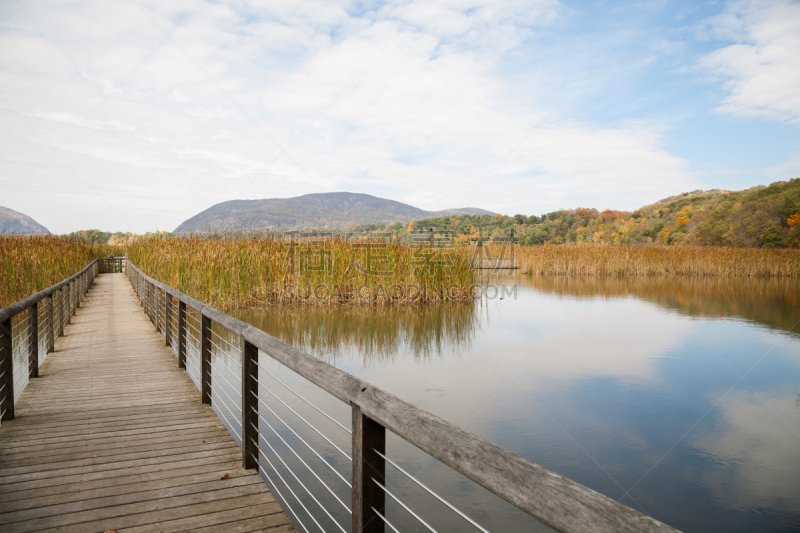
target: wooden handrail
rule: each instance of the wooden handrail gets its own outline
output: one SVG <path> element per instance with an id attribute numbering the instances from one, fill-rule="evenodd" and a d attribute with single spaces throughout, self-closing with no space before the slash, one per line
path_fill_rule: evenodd
<path id="1" fill-rule="evenodd" d="M 188 306 L 202 314 L 205 331 L 207 321 L 212 321 L 242 338 L 244 354 L 252 354 L 255 347 L 353 408 L 354 421 L 359 415 L 385 428 L 557 531 L 632 532 L 674 532 L 673 528 L 563 476 L 549 470 L 487 440 L 466 431 L 440 418 L 289 345 L 253 326 L 232 317 L 177 290 L 147 275 L 127 260 L 127 272 L 178 300 L 179 307 Z M 363 531 L 355 525 L 370 521 L 354 514 L 364 508 L 363 501 L 373 502 L 377 500 L 362 493 L 363 487 L 376 487 L 356 478 L 356 465 L 375 457 L 354 457 L 354 489 L 358 484 L 362 489 L 353 491 L 354 531 Z M 354 453 L 364 448 L 358 440 L 365 437 L 353 427 Z M 203 401 L 206 401 L 207 385 L 203 384 Z M 252 467 L 252 463 L 245 455 L 244 464 Z M 366 420 L 358 419 L 362 427 Z"/>

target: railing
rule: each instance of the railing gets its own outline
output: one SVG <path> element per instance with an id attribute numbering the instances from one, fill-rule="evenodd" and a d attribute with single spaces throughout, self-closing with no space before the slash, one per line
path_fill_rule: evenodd
<path id="1" fill-rule="evenodd" d="M 403 509 L 429 531 L 436 530 L 395 493 L 387 489 L 386 463 L 463 520 L 462 527 L 486 532 L 485 528 L 391 460 L 386 451 L 387 430 L 557 531 L 596 531 L 603 532 L 676 531 L 662 523 L 443 420 L 291 346 L 250 325 L 225 314 L 150 277 L 128 261 L 125 270 L 148 316 L 177 356 L 178 367 L 186 369 L 200 391 L 202 403 L 211 404 L 241 446 L 243 468 L 260 470 L 298 530 L 372 532 L 399 531 L 387 518 L 386 502 Z M 352 411 L 349 427 L 331 415 L 334 403 L 321 408 L 288 384 L 286 377 L 268 365 L 278 363 L 345 404 Z M 319 429 L 321 423 L 348 436 L 350 453 Z M 300 413 L 302 407 L 322 422 L 315 424 Z M 342 463 L 348 464 L 350 472 L 340 472 Z M 300 427 L 311 436 L 303 438 Z"/>
<path id="2" fill-rule="evenodd" d="M 0 422 L 14 419 L 14 404 L 31 379 L 38 377 L 39 366 L 54 349 L 55 343 L 74 314 L 87 290 L 98 273 L 112 271 L 121 271 L 124 258 L 95 259 L 75 275 L 24 299 L 0 310 Z"/>

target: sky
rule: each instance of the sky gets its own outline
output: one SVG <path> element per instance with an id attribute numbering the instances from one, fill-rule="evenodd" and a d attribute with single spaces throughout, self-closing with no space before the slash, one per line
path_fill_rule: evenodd
<path id="1" fill-rule="evenodd" d="M 682 192 L 714 188 L 737 190 L 800 176 L 800 3 L 783 0 L 684 2 L 669 1 L 435 0 L 384 2 L 215 2 L 204 0 L 0 1 L 0 205 L 25 213 L 57 234 L 88 228 L 139 233 L 173 229 L 184 220 L 218 202 L 339 191 L 371 194 L 431 210 L 474 206 L 506 214 L 540 214 L 563 208 L 589 207 L 630 210 Z"/>

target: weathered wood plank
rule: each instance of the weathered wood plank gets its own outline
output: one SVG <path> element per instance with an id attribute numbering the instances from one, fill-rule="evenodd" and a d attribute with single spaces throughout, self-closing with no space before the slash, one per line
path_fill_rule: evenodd
<path id="1" fill-rule="evenodd" d="M 165 517 L 186 517 L 213 507 L 217 510 L 242 507 L 245 500 L 251 503 L 268 503 L 275 500 L 258 485 L 247 485 L 240 487 L 233 487 L 195 494 L 165 498 L 158 500 L 73 512 L 7 524 L 3 526 L 4 533 L 18 533 L 34 531 L 41 531 L 56 527 L 61 531 L 91 531 L 95 529 L 93 523 L 108 523 L 110 528 L 119 529 L 145 523 L 155 523 L 159 521 L 158 515 Z"/>
<path id="2" fill-rule="evenodd" d="M 138 533 L 153 532 L 166 533 L 187 531 L 211 533 L 237 533 L 259 531 L 268 531 L 272 533 L 277 533 L 287 531 L 294 531 L 285 514 L 276 511 L 277 507 L 274 503 L 254 505 L 244 510 L 238 510 L 222 511 L 202 516 L 203 524 L 215 524 L 198 527 L 199 521 L 193 517 L 161 523 L 157 525 L 126 529 L 124 533 Z M 254 517 L 246 520 L 232 521 L 248 516 Z"/>
<path id="3" fill-rule="evenodd" d="M 220 477 L 227 473 L 234 475 L 247 475 L 225 468 L 229 465 L 227 457 L 220 457 L 216 463 L 207 461 L 201 466 L 189 466 L 183 465 L 181 468 L 131 473 L 126 475 L 117 473 L 117 475 L 93 480 L 81 480 L 55 485 L 46 481 L 33 483 L 34 487 L 25 487 L 21 490 L 12 491 L 2 495 L 3 501 L 14 501 L 61 494 L 77 494 L 92 490 L 103 490 L 108 491 L 121 490 L 126 487 L 137 487 L 148 482 L 157 482 L 161 480 L 168 480 L 193 475 L 201 475 L 205 474 Z"/>
<path id="4" fill-rule="evenodd" d="M 139 493 L 152 494 L 155 490 L 214 482 L 224 481 L 218 469 L 213 469 L 209 472 L 165 478 L 151 479 L 130 483 L 90 489 L 69 491 L 65 492 L 59 491 L 53 494 L 34 495 L 28 498 L 21 498 L 0 502 L 0 513 L 6 513 L 56 505 L 79 501 L 85 501 Z M 242 477 L 250 477 L 260 481 L 260 477 L 252 472 L 235 472 L 229 472 L 231 480 Z"/>
<path id="5" fill-rule="evenodd" d="M 239 476 L 223 480 L 219 478 L 215 481 L 164 488 L 160 488 L 115 496 L 107 495 L 103 497 L 90 499 L 86 498 L 71 502 L 60 502 L 42 506 L 29 508 L 0 514 L 0 529 L 5 524 L 30 520 L 41 519 L 47 517 L 93 510 L 101 510 L 107 507 L 139 503 L 146 503 L 150 501 L 215 491 L 228 488 L 262 484 L 260 478 L 253 476 Z M 176 505 L 180 505 L 181 501 L 173 500 Z"/>

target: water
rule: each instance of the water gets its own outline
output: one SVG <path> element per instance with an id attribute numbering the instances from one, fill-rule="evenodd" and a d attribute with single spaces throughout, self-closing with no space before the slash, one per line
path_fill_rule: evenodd
<path id="1" fill-rule="evenodd" d="M 239 311 L 238 317 L 311 354 L 524 457 L 684 531 L 800 531 L 800 282 L 783 280 L 737 280 L 532 278 L 519 275 L 489 281 L 517 285 L 516 295 L 465 304 L 399 309 L 317 309 L 275 308 Z M 544 529 L 491 494 L 391 435 L 387 455 L 492 531 Z M 469 526 L 389 465 L 386 484 L 438 531 L 471 530 Z M 262 366 L 349 427 L 350 409 L 261 354 Z M 274 452 L 293 459 L 289 448 L 310 453 L 262 407 L 263 416 L 287 442 L 273 440 Z M 314 435 L 306 439 L 349 480 L 349 462 L 329 444 Z M 390 500 L 386 515 L 404 531 L 426 530 L 415 518 Z M 262 371 L 258 378 L 296 410 L 307 406 Z M 323 431 L 349 454 L 349 435 L 318 416 Z M 347 487 L 330 471 L 322 477 L 347 504 Z M 343 524 L 347 514 L 332 497 L 323 502 Z M 314 481 L 295 460 L 299 479 L 311 488 Z M 312 500 L 301 496 L 313 514 L 322 515 Z M 276 413 L 289 421 L 284 406 L 273 402 Z M 284 472 L 287 481 L 300 495 L 302 488 Z M 259 431 L 272 435 L 262 421 Z"/>

